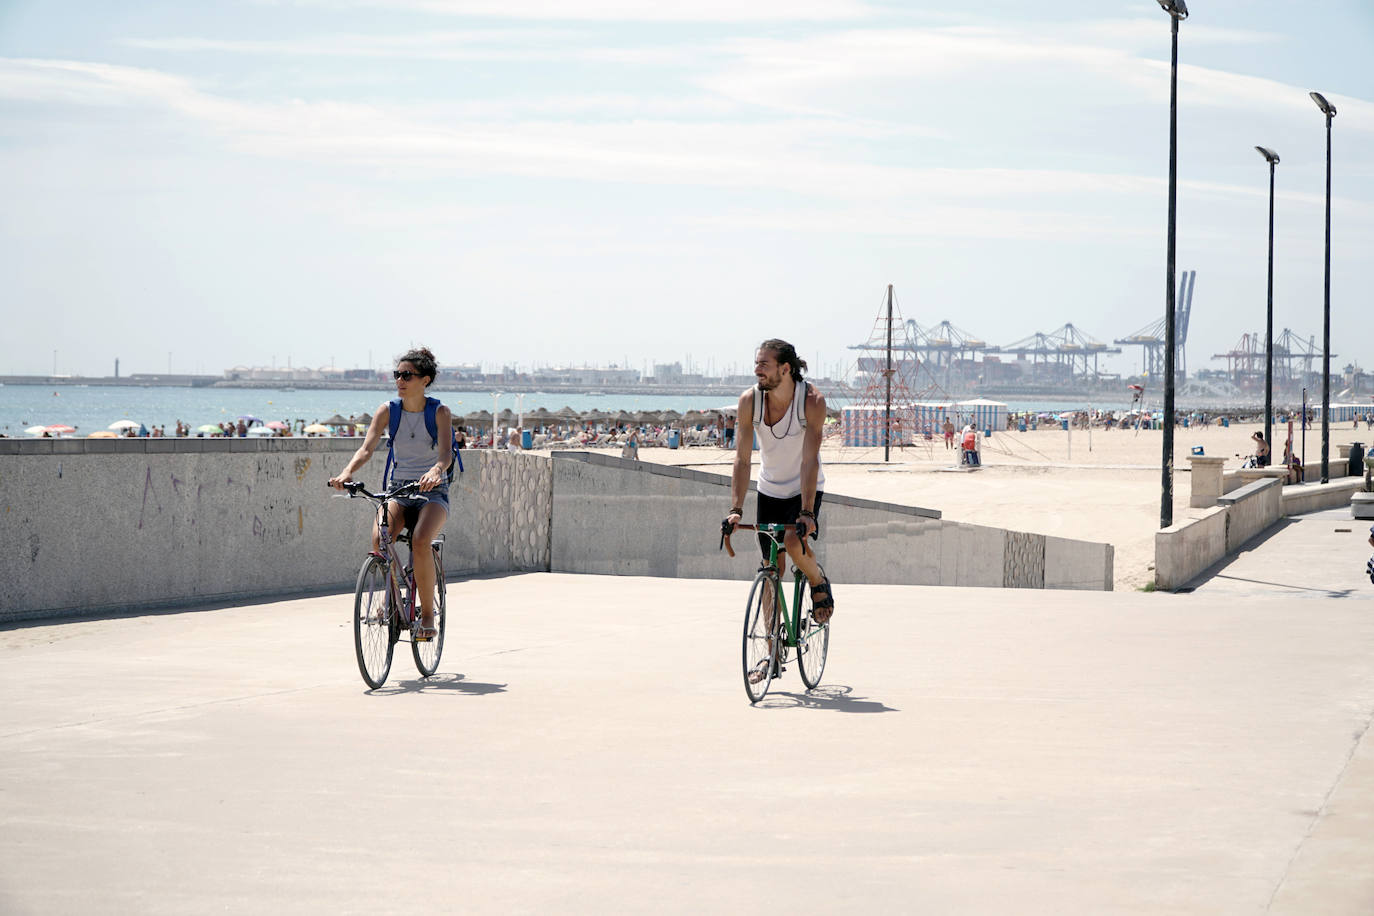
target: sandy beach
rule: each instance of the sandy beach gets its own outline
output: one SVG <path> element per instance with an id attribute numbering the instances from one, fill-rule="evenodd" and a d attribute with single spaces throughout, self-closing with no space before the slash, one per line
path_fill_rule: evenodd
<path id="1" fill-rule="evenodd" d="M 998 432 L 982 443 L 983 469 L 973 472 L 957 472 L 958 450 L 946 450 L 941 439 L 928 446 L 894 449 L 886 463 L 882 449 L 823 446 L 822 459 L 828 492 L 940 510 L 948 519 L 1015 530 L 1109 543 L 1115 547 L 1115 589 L 1140 589 L 1153 580 L 1154 536 L 1160 521 L 1162 430 L 1065 431 L 1057 427 L 1024 432 Z M 1229 426 L 1178 428 L 1175 433 L 1174 521 L 1186 520 L 1202 511 L 1189 509 L 1190 483 L 1188 455 L 1199 445 L 1207 456 L 1227 458 L 1226 470 L 1237 469 L 1253 450 L 1252 433 L 1263 428 L 1262 423 L 1233 423 Z M 642 448 L 639 459 L 728 473 L 733 454 L 717 448 L 695 447 L 683 449 Z M 1359 441 L 1369 444 L 1371 435 L 1362 425 L 1355 431 L 1348 423 L 1331 426 L 1330 462 L 1337 462 L 1336 445 Z M 1307 430 L 1306 459 L 1309 465 L 1320 463 L 1320 426 Z M 1281 454 L 1287 425 L 1275 425 L 1276 453 Z M 1301 430 L 1294 430 L 1294 449 L 1301 452 Z M 619 455 L 619 448 L 597 450 Z"/>

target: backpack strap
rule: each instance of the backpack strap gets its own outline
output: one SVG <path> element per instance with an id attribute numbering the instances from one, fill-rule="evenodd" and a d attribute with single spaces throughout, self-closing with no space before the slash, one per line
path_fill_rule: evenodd
<path id="1" fill-rule="evenodd" d="M 430 435 L 433 445 L 437 446 L 438 432 L 437 411 L 441 404 L 438 398 L 427 397 L 426 401 L 424 418 L 426 428 Z M 461 473 L 464 469 L 462 463 L 461 450 L 457 448 L 457 432 L 451 428 L 451 447 L 452 459 L 446 474 L 447 480 L 451 482 L 456 471 Z"/>
<path id="2" fill-rule="evenodd" d="M 436 398 L 427 396 L 424 411 L 424 420 L 425 426 L 431 438 L 431 445 L 437 447 L 438 428 L 437 425 L 437 411 L 440 405 L 440 401 Z"/>
<path id="3" fill-rule="evenodd" d="M 756 431 L 763 423 L 765 403 L 765 392 L 760 388 L 756 386 L 753 390 L 753 424 Z"/>
<path id="4" fill-rule="evenodd" d="M 388 454 L 384 470 L 382 485 L 383 491 L 389 486 L 391 471 L 394 465 L 394 442 L 399 429 L 403 410 L 401 399 L 397 398 L 389 402 L 388 435 Z"/>

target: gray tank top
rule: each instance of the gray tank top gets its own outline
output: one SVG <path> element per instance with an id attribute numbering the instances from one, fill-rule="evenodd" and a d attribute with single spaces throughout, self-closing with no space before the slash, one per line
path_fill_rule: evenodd
<path id="1" fill-rule="evenodd" d="M 424 409 L 414 412 L 403 410 L 395 441 L 391 444 L 395 464 L 392 471 L 392 481 L 415 481 L 437 463 L 439 453 L 437 443 L 432 440 L 424 423 Z"/>

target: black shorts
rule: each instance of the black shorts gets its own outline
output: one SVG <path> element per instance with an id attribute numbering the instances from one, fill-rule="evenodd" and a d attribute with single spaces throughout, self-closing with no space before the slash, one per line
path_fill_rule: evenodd
<path id="1" fill-rule="evenodd" d="M 757 524 L 794 524 L 802 507 L 802 498 L 800 494 L 789 498 L 775 498 L 762 493 L 757 493 Z M 819 538 L 820 528 L 819 520 L 823 495 L 819 490 L 815 495 L 813 510 L 815 515 L 816 528 L 813 538 Z M 761 533 L 757 536 L 764 560 L 770 554 L 770 537 Z"/>

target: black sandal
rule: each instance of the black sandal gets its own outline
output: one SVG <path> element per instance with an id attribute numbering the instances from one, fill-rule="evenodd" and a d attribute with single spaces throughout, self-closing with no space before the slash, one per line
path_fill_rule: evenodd
<path id="1" fill-rule="evenodd" d="M 834 612 L 834 602 L 831 584 L 826 576 L 822 573 L 822 583 L 811 586 L 811 596 L 813 604 L 812 615 L 818 624 L 824 625 L 829 621 Z"/>

